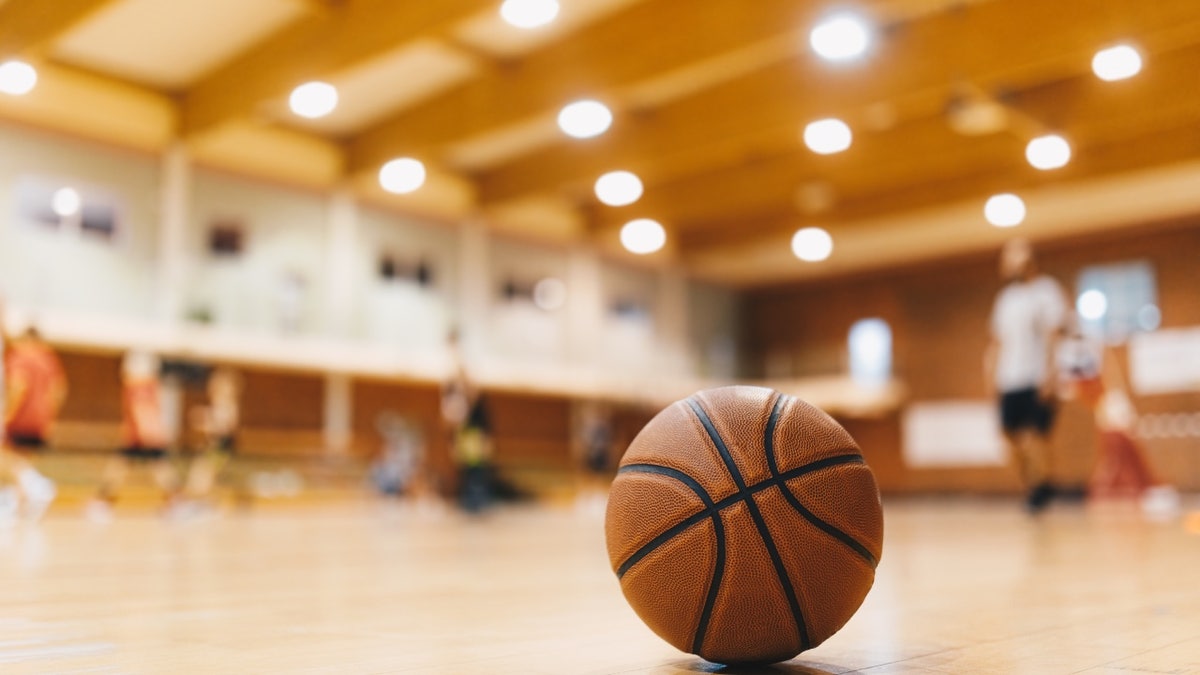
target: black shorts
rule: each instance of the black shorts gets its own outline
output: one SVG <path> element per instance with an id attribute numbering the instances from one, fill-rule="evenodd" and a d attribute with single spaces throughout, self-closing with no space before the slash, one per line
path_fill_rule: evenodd
<path id="1" fill-rule="evenodd" d="M 1028 388 L 1002 393 L 1000 400 L 1001 425 L 1004 431 L 1010 433 L 1027 429 L 1035 430 L 1044 435 L 1050 432 L 1056 412 L 1054 403 L 1042 400 L 1036 388 Z"/>
<path id="2" fill-rule="evenodd" d="M 45 439 L 39 435 L 13 433 L 8 435 L 8 441 L 13 448 L 19 451 L 32 452 L 39 452 L 45 450 L 47 446 Z"/>
<path id="3" fill-rule="evenodd" d="M 236 450 L 236 437 L 232 434 L 219 436 L 216 440 L 215 449 L 219 452 L 226 455 L 233 455 Z"/>
<path id="4" fill-rule="evenodd" d="M 152 447 L 130 446 L 122 449 L 121 452 L 124 457 L 132 461 L 156 461 L 165 459 L 166 451 L 164 448 Z"/>

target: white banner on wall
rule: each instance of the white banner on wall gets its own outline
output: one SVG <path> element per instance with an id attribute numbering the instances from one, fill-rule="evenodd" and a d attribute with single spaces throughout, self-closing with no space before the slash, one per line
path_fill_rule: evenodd
<path id="1" fill-rule="evenodd" d="M 1130 380 L 1135 393 L 1143 395 L 1200 391 L 1200 327 L 1178 329 L 1169 329 L 1137 334 L 1131 338 L 1129 346 L 1129 360 Z"/>
<path id="2" fill-rule="evenodd" d="M 997 405 L 992 401 L 952 400 L 931 402 L 916 402 L 906 407 L 902 419 L 902 454 L 907 465 L 916 468 L 938 468 L 1004 466 L 1007 462 L 1007 455 L 1000 429 Z"/>

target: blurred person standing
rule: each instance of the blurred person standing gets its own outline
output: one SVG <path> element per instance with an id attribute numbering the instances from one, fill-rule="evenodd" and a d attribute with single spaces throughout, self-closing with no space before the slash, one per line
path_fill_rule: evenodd
<path id="1" fill-rule="evenodd" d="M 458 496 L 461 506 L 470 513 L 478 513 L 490 505 L 493 497 L 492 450 L 492 427 L 486 397 L 468 377 L 461 352 L 460 337 L 457 331 L 452 331 L 447 342 L 452 362 L 452 374 L 442 387 L 442 416 L 449 432 L 453 457 L 458 468 Z"/>
<path id="2" fill-rule="evenodd" d="M 202 449 L 200 454 L 192 463 L 187 473 L 186 492 L 188 497 L 195 500 L 203 500 L 209 498 L 222 470 L 231 460 L 236 450 L 238 430 L 240 426 L 240 403 L 243 384 L 241 375 L 231 368 L 219 367 L 210 374 L 207 381 L 208 404 L 193 409 L 190 414 L 193 427 L 199 431 L 202 439 Z"/>
<path id="3" fill-rule="evenodd" d="M 112 508 L 132 466 L 143 463 L 147 465 L 168 506 L 173 505 L 178 491 L 176 473 L 166 457 L 170 438 L 162 411 L 160 373 L 160 359 L 150 352 L 132 351 L 126 355 L 122 364 L 122 405 L 123 415 L 122 430 L 123 446 L 119 454 L 111 459 L 105 467 L 96 497 L 87 507 L 88 516 L 96 520 L 106 520 L 111 517 Z"/>
<path id="4" fill-rule="evenodd" d="M 30 326 L 17 339 L 8 341 L 3 361 L 4 408 L 3 446 L 0 452 L 2 470 L 16 485 L 19 501 L 12 498 L 12 493 L 6 493 L 9 510 L 19 503 L 23 505 L 27 517 L 34 520 L 39 519 L 58 493 L 54 483 L 35 469 L 28 456 L 46 448 L 49 431 L 56 420 L 67 393 L 67 381 L 60 361 L 53 349 L 42 340 L 36 328 Z"/>
<path id="5" fill-rule="evenodd" d="M 1026 505 L 1032 513 L 1042 512 L 1056 492 L 1049 478 L 1049 438 L 1056 412 L 1056 371 L 1054 362 L 1057 342 L 1064 333 L 1067 315 L 1067 307 L 1063 290 L 1057 281 L 1038 271 L 1032 246 L 1028 240 L 1016 239 L 1007 243 L 1001 251 L 1000 273 L 1005 284 L 994 301 L 990 322 L 990 341 L 984 356 L 984 376 L 989 388 L 999 399 L 1001 424 L 1010 452 L 1017 464 L 1027 492 Z"/>

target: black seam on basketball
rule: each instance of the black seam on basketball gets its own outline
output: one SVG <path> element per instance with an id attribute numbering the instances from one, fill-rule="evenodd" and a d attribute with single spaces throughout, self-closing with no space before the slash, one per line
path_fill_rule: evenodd
<path id="1" fill-rule="evenodd" d="M 779 488 L 786 501 L 804 518 L 817 528 L 844 544 L 861 557 L 874 569 L 877 565 L 877 559 L 867 548 L 845 532 L 833 525 L 825 521 L 804 507 L 786 484 L 780 484 Z"/>
<path id="2" fill-rule="evenodd" d="M 689 398 L 687 402 L 703 426 L 719 453 L 737 487 L 772 562 L 797 626 L 802 652 L 810 648 L 810 642 L 805 619 L 781 556 L 773 541 L 770 531 L 750 492 L 747 488 L 726 444 L 716 429 L 712 421 L 698 401 Z"/>
<path id="3" fill-rule="evenodd" d="M 745 496 L 739 492 L 713 503 L 706 492 L 700 497 L 708 505 L 705 509 L 686 518 L 657 536 L 634 553 L 617 569 L 618 578 L 622 577 L 631 567 L 657 548 L 679 534 L 696 524 L 744 500 Z M 768 489 L 786 481 L 829 467 L 847 464 L 863 464 L 862 456 L 855 454 L 848 454 L 818 460 L 781 474 L 777 477 L 761 482 L 747 488 L 747 493 L 752 494 Z M 682 476 L 694 481 L 687 474 L 672 468 L 653 464 L 641 463 L 623 466 L 617 473 L 653 473 L 675 477 Z"/>
<path id="4" fill-rule="evenodd" d="M 764 432 L 764 450 L 768 464 L 769 470 L 773 477 L 777 477 L 779 473 L 775 457 L 774 440 L 775 431 L 780 413 L 786 397 L 782 394 L 778 394 L 767 422 Z"/>
<path id="5" fill-rule="evenodd" d="M 723 524 L 720 513 L 705 489 L 694 479 L 685 473 L 674 468 L 651 464 L 632 464 L 620 468 L 618 473 L 648 473 L 667 476 L 683 483 L 693 491 L 706 505 L 705 510 L 688 518 L 661 534 L 641 548 L 622 564 L 617 573 L 619 579 L 635 564 L 651 552 L 683 531 L 700 522 L 706 517 L 711 517 L 716 541 L 716 549 L 713 571 L 710 581 L 709 588 L 693 640 L 692 651 L 697 652 L 701 649 L 722 579 L 725 565 L 726 549 Z"/>
<path id="6" fill-rule="evenodd" d="M 786 501 L 803 517 L 819 529 L 847 546 L 870 564 L 873 569 L 877 566 L 877 559 L 867 548 L 847 533 L 820 518 L 805 507 L 790 489 L 785 482 L 779 482 L 779 488 Z M 772 476 L 777 478 L 779 474 L 775 454 L 775 431 L 782 408 L 788 397 L 779 393 L 773 407 L 764 431 L 764 450 Z"/>
<path id="7" fill-rule="evenodd" d="M 651 473 L 668 476 L 686 485 L 701 499 L 706 506 L 710 507 L 714 505 L 712 498 L 703 487 L 694 478 L 682 471 L 669 467 L 646 463 L 640 463 L 621 467 L 618 473 L 636 472 L 645 473 Z"/>
<path id="8" fill-rule="evenodd" d="M 709 588 L 693 640 L 692 653 L 698 653 L 701 649 L 723 577 L 725 563 L 726 549 L 724 530 L 720 511 L 714 511 L 712 520 L 717 547 L 712 576 L 710 581 Z"/>
<path id="9" fill-rule="evenodd" d="M 649 473 L 667 476 L 680 482 L 691 489 L 703 502 L 707 508 L 686 518 L 660 534 L 633 553 L 617 570 L 617 577 L 621 578 L 634 565 L 657 548 L 681 533 L 707 518 L 714 518 L 714 528 L 720 527 L 716 521 L 719 513 L 709 495 L 695 479 L 685 473 L 674 468 L 651 464 L 632 464 L 620 468 L 618 473 Z M 718 539 L 718 551 L 723 554 L 724 542 L 722 537 Z"/>

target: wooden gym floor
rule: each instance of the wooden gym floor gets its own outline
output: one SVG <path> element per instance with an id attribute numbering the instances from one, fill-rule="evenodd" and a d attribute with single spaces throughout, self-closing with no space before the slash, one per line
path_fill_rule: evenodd
<path id="1" fill-rule="evenodd" d="M 188 522 L 167 522 L 146 511 L 122 513 L 108 525 L 88 523 L 73 510 L 60 509 L 39 525 L 0 529 L 0 673 L 17 673 L 718 673 L 718 667 L 672 650 L 649 632 L 629 610 L 607 565 L 598 509 L 527 507 L 507 509 L 474 521 L 453 512 L 347 502 L 314 506 L 276 507 Z M 1014 501 L 897 501 L 887 504 L 885 550 L 875 588 L 850 625 L 824 645 L 766 673 L 1200 673 L 1200 538 L 1194 519 L 1149 523 L 1132 510 L 1059 507 L 1037 521 L 1024 516 Z"/>

